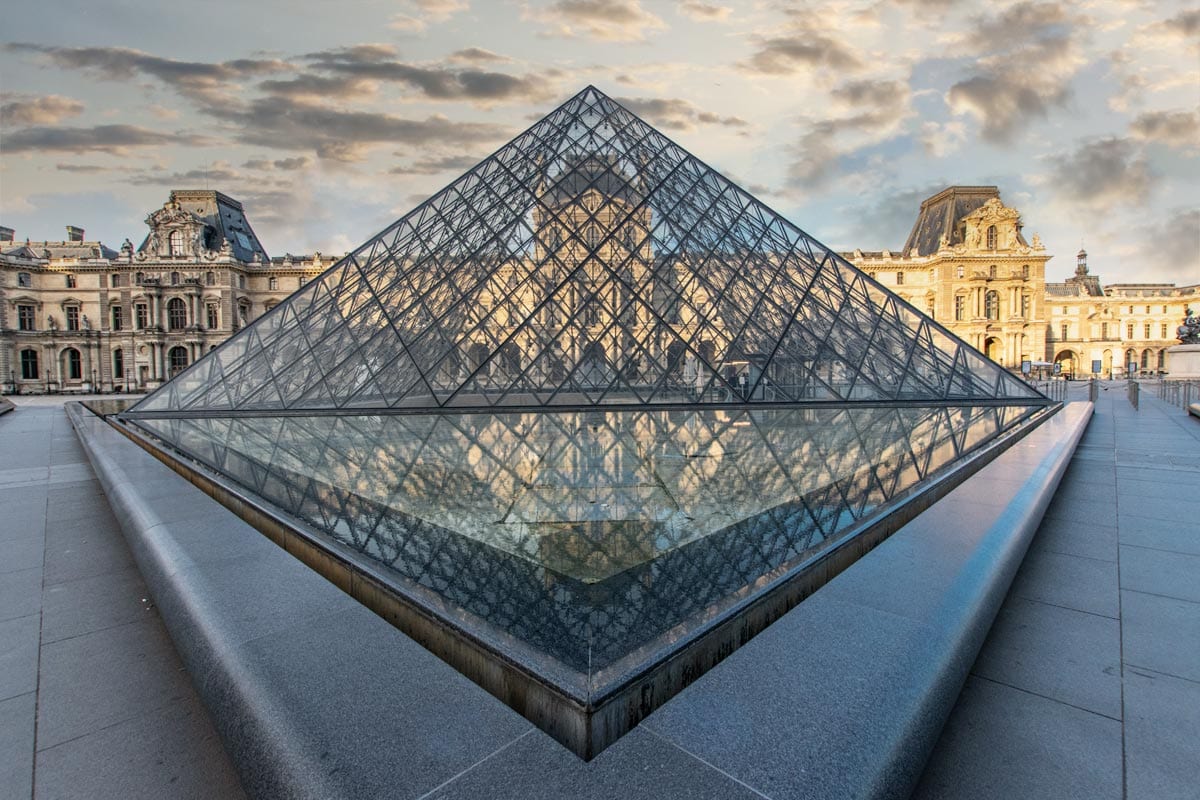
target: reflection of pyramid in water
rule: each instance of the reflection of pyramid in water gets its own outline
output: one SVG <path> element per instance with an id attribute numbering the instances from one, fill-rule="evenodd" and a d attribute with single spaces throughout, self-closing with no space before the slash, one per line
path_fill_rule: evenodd
<path id="1" fill-rule="evenodd" d="M 922 315 L 596 89 L 590 86 L 140 403 L 135 411 L 386 409 L 843 401 L 1030 399 L 1040 395 Z"/>

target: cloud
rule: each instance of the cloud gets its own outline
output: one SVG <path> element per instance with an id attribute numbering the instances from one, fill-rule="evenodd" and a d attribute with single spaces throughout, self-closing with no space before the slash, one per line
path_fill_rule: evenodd
<path id="1" fill-rule="evenodd" d="M 93 174 L 112 171 L 120 169 L 115 167 L 89 164 L 81 164 L 55 163 L 55 170 L 71 173 L 82 174 Z"/>
<path id="2" fill-rule="evenodd" d="M 1084 141 L 1075 151 L 1046 159 L 1053 164 L 1050 174 L 1039 179 L 1061 200 L 1069 205 L 1100 211 L 1108 211 L 1117 206 L 1139 206 L 1147 202 L 1157 181 L 1144 155 L 1133 140 L 1113 137 Z"/>
<path id="3" fill-rule="evenodd" d="M 897 191 L 893 190 L 873 192 L 869 196 L 879 200 L 849 210 L 842 216 L 853 222 L 848 234 L 850 246 L 868 250 L 887 248 L 899 253 L 919 213 L 920 203 L 947 187 L 945 182 L 937 181 L 920 186 Z"/>
<path id="4" fill-rule="evenodd" d="M 466 100 L 483 103 L 507 100 L 537 101 L 556 96 L 556 86 L 543 74 L 516 76 L 505 73 L 475 69 L 455 69 L 438 65 L 422 66 L 397 60 L 393 49 L 387 46 L 373 45 L 311 53 L 304 57 L 314 69 L 360 80 L 387 81 L 405 84 L 419 91 L 425 98 L 433 100 Z"/>
<path id="5" fill-rule="evenodd" d="M 469 8 L 469 4 L 460 0 L 409 0 L 408 5 L 413 8 L 415 14 L 396 14 L 389 20 L 389 27 L 402 32 L 419 33 L 424 32 L 430 23 L 440 23 L 446 21 L 456 14 Z"/>
<path id="6" fill-rule="evenodd" d="M 811 69 L 825 69 L 855 72 L 860 70 L 865 66 L 851 46 L 812 25 L 804 23 L 787 35 L 757 39 L 757 48 L 749 60 L 738 65 L 744 71 L 767 75 L 784 76 Z"/>
<path id="7" fill-rule="evenodd" d="M 691 0 L 678 3 L 677 8 L 680 13 L 696 21 L 703 22 L 725 21 L 732 13 L 733 8 Z"/>
<path id="8" fill-rule="evenodd" d="M 328 97 L 347 99 L 367 97 L 375 93 L 376 83 L 361 77 L 351 76 L 335 76 L 329 77 L 306 73 L 286 80 L 269 80 L 258 83 L 258 88 L 262 91 L 291 98 L 313 100 Z"/>
<path id="9" fill-rule="evenodd" d="M 619 97 L 615 100 L 636 114 L 645 118 L 656 126 L 672 130 L 682 131 L 693 130 L 699 124 L 714 124 L 729 127 L 743 128 L 748 126 L 746 120 L 733 116 L 722 116 L 701 110 L 689 101 L 677 98 L 635 98 Z"/>
<path id="10" fill-rule="evenodd" d="M 958 150 L 960 146 L 966 142 L 967 137 L 966 126 L 960 121 L 949 121 L 943 124 L 932 121 L 922 122 L 920 140 L 927 154 L 937 158 L 943 157 Z"/>
<path id="11" fill-rule="evenodd" d="M 507 130 L 501 126 L 487 123 L 457 122 L 440 115 L 432 115 L 424 119 L 410 119 L 382 113 L 343 110 L 327 108 L 276 96 L 258 99 L 243 106 L 212 107 L 206 112 L 237 127 L 233 137 L 243 143 L 263 147 L 311 151 L 323 159 L 348 162 L 360 160 L 366 147 L 377 144 L 458 146 L 503 141 Z"/>
<path id="12" fill-rule="evenodd" d="M 34 97 L 9 93 L 0 94 L 0 100 L 7 100 L 0 107 L 0 125 L 8 126 L 23 125 L 53 125 L 64 119 L 77 116 L 84 111 L 84 105 L 79 101 L 59 95 L 50 95 Z"/>
<path id="13" fill-rule="evenodd" d="M 967 43 L 977 49 L 974 74 L 950 87 L 946 99 L 953 114 L 974 116 L 980 123 L 982 138 L 993 143 L 1009 143 L 1020 130 L 1054 110 L 1065 106 L 1070 97 L 1070 83 L 1083 61 L 1075 41 L 1076 29 L 1085 22 L 1068 15 L 1064 8 L 1054 3 L 1021 2 L 989 17 L 976 17 L 974 29 L 965 36 Z"/>
<path id="14" fill-rule="evenodd" d="M 161 170 L 146 171 L 129 178 L 129 182 L 134 185 L 198 186 L 221 185 L 231 185 L 241 183 L 247 177 L 226 162 L 218 161 L 205 168 L 198 168 L 180 172 L 168 172 Z"/>
<path id="15" fill-rule="evenodd" d="M 907 83 L 893 80 L 860 80 L 843 83 L 830 92 L 830 103 L 825 110 L 839 116 L 803 121 L 807 126 L 799 141 L 790 149 L 793 159 L 787 169 L 787 184 L 794 189 L 810 189 L 824 184 L 837 173 L 841 157 L 867 146 L 873 145 L 897 133 L 911 114 L 910 105 L 911 93 Z"/>
<path id="16" fill-rule="evenodd" d="M 119 47 L 86 47 L 70 48 L 21 43 L 12 43 L 4 46 L 6 50 L 18 52 L 34 52 L 57 67 L 80 70 L 108 80 L 129 80 L 139 75 L 152 77 L 171 87 L 182 95 L 209 101 L 219 100 L 218 96 L 243 79 L 291 69 L 291 65 L 279 60 L 240 59 L 217 63 L 189 62 L 159 57 L 134 49 Z"/>
<path id="17" fill-rule="evenodd" d="M 88 128 L 74 128 L 39 126 L 21 129 L 5 135 L 4 148 L 6 153 L 35 152 L 105 152 L 124 155 L 130 148 L 185 144 L 195 146 L 211 145 L 212 141 L 203 137 L 182 133 L 168 134 L 130 125 L 119 124 L 95 126 Z"/>
<path id="18" fill-rule="evenodd" d="M 1152 261 L 1156 271 L 1165 270 L 1168 278 L 1174 277 L 1188 284 L 1196 284 L 1196 276 L 1200 274 L 1200 209 L 1176 209 L 1167 219 L 1160 223 L 1143 226 L 1138 229 L 1139 237 L 1142 241 L 1141 253 L 1154 252 L 1156 257 Z M 1162 273 L 1152 276 L 1157 280 L 1162 280 Z"/>
<path id="19" fill-rule="evenodd" d="M 543 30 L 543 35 L 566 37 L 582 37 L 605 41 L 643 41 L 647 33 L 665 29 L 666 25 L 662 19 L 642 8 L 640 0 L 556 0 L 547 7 L 538 9 L 527 6 L 523 7 L 523 16 L 528 19 L 545 23 L 551 26 Z"/>
<path id="20" fill-rule="evenodd" d="M 477 63 L 488 62 L 502 63 L 512 61 L 508 57 L 500 55 L 489 50 L 477 47 L 469 47 L 451 53 L 448 59 L 452 61 Z"/>
<path id="21" fill-rule="evenodd" d="M 1134 46 L 1177 46 L 1182 44 L 1194 50 L 1200 48 L 1200 9 L 1189 9 L 1181 12 L 1171 17 L 1140 27 L 1133 41 Z"/>
<path id="22" fill-rule="evenodd" d="M 389 174 L 410 175 L 430 175 L 451 172 L 459 173 L 464 172 L 472 167 L 482 159 L 468 155 L 450 155 L 448 156 L 422 158 L 407 164 L 398 165 L 389 170 Z"/>
<path id="23" fill-rule="evenodd" d="M 1200 113 L 1193 111 L 1161 111 L 1142 113 L 1130 124 L 1131 135 L 1143 140 L 1159 142 L 1181 148 L 1195 148 L 1200 141 Z"/>
<path id="24" fill-rule="evenodd" d="M 306 156 L 300 156 L 273 160 L 265 159 L 254 159 L 246 161 L 242 166 L 247 169 L 266 171 L 276 170 L 287 171 L 293 171 L 303 169 L 312 164 L 312 159 Z"/>

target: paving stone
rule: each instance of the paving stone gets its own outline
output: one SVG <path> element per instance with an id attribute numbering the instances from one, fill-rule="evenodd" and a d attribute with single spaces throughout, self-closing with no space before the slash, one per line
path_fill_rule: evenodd
<path id="1" fill-rule="evenodd" d="M 1132 545 L 1195 555 L 1200 554 L 1200 526 L 1192 524 L 1181 525 L 1143 517 L 1133 517 L 1121 513 L 1118 517 L 1121 544 Z"/>
<path id="2" fill-rule="evenodd" d="M 1121 717 L 1120 638 L 1119 621 L 1043 603 L 1013 598 L 1002 607 L 973 669 L 973 674 L 1117 719 Z"/>
<path id="3" fill-rule="evenodd" d="M 136 567 L 126 569 L 87 578 L 47 585 L 42 596 L 42 645 L 64 639 L 128 623 L 145 617 L 152 607 L 148 601 L 145 583 Z"/>
<path id="4" fill-rule="evenodd" d="M 1120 722 L 974 676 L 968 680 L 911 800 L 1041 800 L 1120 800 L 1122 796 L 1122 739 Z"/>
<path id="5" fill-rule="evenodd" d="M 30 615 L 0 622 L 0 700 L 4 700 L 34 691 L 38 684 L 38 642 L 40 622 L 40 615 L 35 613 Z"/>
<path id="6" fill-rule="evenodd" d="M 1169 499 L 1161 498 L 1132 497 L 1126 494 L 1120 496 L 1119 504 L 1121 512 L 1130 516 L 1161 520 L 1173 525 L 1194 525 L 1197 519 L 1200 519 L 1200 502 L 1179 497 Z M 1200 476 L 1196 477 L 1200 482 Z"/>
<path id="7" fill-rule="evenodd" d="M 1126 664 L 1145 668 L 1194 681 L 1200 681 L 1200 604 L 1177 599 L 1123 589 L 1121 593 L 1123 656 Z"/>
<path id="8" fill-rule="evenodd" d="M 10 539 L 0 543 L 0 575 L 10 572 L 24 571 L 42 567 L 45 549 L 45 541 L 42 532 L 30 533 L 23 537 Z"/>
<path id="9" fill-rule="evenodd" d="M 32 790 L 34 755 L 34 729 L 36 702 L 36 693 L 30 692 L 0 702 L 0 797 L 14 799 L 31 797 Z"/>
<path id="10" fill-rule="evenodd" d="M 76 580 L 106 573 L 122 571 L 135 565 L 115 521 L 112 517 L 93 508 L 93 517 L 48 524 L 46 539 L 45 579 L 47 584 Z"/>
<path id="11" fill-rule="evenodd" d="M 1010 592 L 1011 596 L 1035 600 L 1113 618 L 1119 616 L 1117 573 L 1117 565 L 1110 562 L 1043 551 L 1028 556 L 1017 575 Z"/>
<path id="12" fill-rule="evenodd" d="M 1122 545 L 1120 549 L 1120 574 L 1121 588 L 1168 596 L 1200 603 L 1200 556 L 1141 547 Z"/>
<path id="13" fill-rule="evenodd" d="M 94 798 L 120 798 L 124 800 L 218 800 L 244 798 L 244 793 L 231 767 L 210 719 L 193 695 L 187 695 L 179 701 L 47 749 L 41 749 L 37 755 L 37 798 L 61 800 L 90 800 Z"/>
<path id="14" fill-rule="evenodd" d="M 0 621 L 37 614 L 41 607 L 42 577 L 42 570 L 40 566 L 36 568 L 0 574 Z"/>
<path id="15" fill-rule="evenodd" d="M 641 798 L 660 800 L 762 800 L 763 796 L 640 727 L 632 731 L 592 761 L 585 763 L 540 731 L 532 731 L 429 794 L 427 800 L 474 800 L 485 797 L 491 800 L 558 800 L 565 797 L 574 800 L 637 800 Z"/>
<path id="16" fill-rule="evenodd" d="M 42 648 L 38 735 L 39 748 L 43 749 L 157 709 L 180 699 L 191 691 L 187 677 L 159 619 L 155 615 L 128 624 L 48 644 Z"/>
<path id="17" fill-rule="evenodd" d="M 1030 546 L 1030 554 L 1045 551 L 1061 554 L 1077 556 L 1113 562 L 1117 560 L 1117 527 L 1078 522 L 1061 519 L 1044 519 Z M 1056 493 L 1055 502 L 1059 499 Z"/>
<path id="18" fill-rule="evenodd" d="M 1153 672 L 1131 667 L 1126 669 L 1124 685 L 1126 774 L 1127 796 L 1130 800 L 1195 800 L 1200 773 L 1200 684 Z"/>

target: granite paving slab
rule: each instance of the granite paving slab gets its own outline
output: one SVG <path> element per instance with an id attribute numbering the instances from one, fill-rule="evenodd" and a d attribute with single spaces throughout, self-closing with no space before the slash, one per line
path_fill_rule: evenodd
<path id="1" fill-rule="evenodd" d="M 1147 670 L 1130 668 L 1125 671 L 1125 738 L 1127 799 L 1132 800 L 1195 800 L 1200 776 L 1200 684 Z"/>

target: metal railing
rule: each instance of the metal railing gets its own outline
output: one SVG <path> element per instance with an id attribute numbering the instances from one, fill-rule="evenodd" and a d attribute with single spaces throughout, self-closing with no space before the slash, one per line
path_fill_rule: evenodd
<path id="1" fill-rule="evenodd" d="M 1068 382 L 1064 380 L 1045 380 L 1041 381 L 1034 381 L 1032 386 L 1052 400 L 1059 402 L 1065 402 L 1067 394 Z"/>
<path id="2" fill-rule="evenodd" d="M 1160 380 L 1156 383 L 1157 395 L 1163 401 L 1180 408 L 1186 409 L 1191 403 L 1200 402 L 1200 381 L 1166 380 Z"/>

